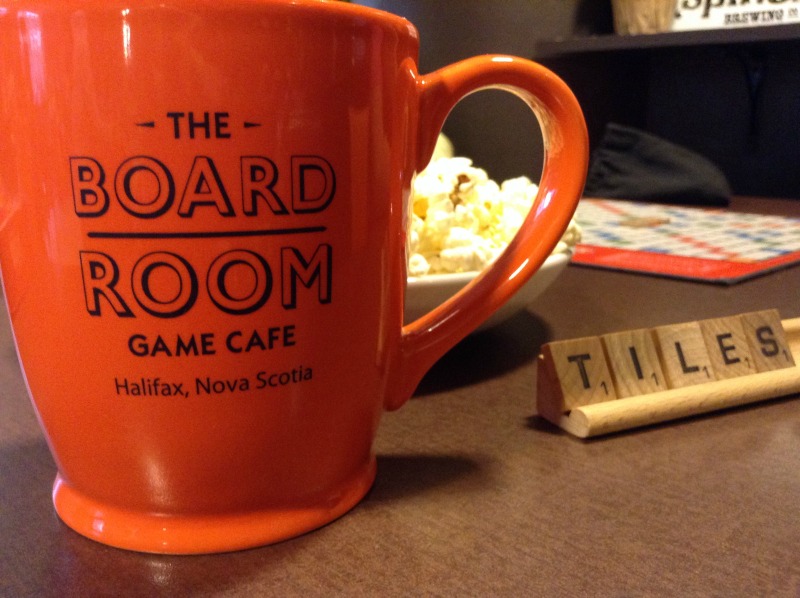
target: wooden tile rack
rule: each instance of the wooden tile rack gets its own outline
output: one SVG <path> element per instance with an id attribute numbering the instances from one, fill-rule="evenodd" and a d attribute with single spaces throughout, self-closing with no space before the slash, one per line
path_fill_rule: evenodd
<path id="1" fill-rule="evenodd" d="M 575 436 L 586 438 L 779 397 L 800 393 L 800 323 L 800 318 L 781 320 L 776 309 L 725 317 L 615 333 L 602 336 L 552 342 L 543 346 L 537 365 L 537 407 L 540 415 Z"/>

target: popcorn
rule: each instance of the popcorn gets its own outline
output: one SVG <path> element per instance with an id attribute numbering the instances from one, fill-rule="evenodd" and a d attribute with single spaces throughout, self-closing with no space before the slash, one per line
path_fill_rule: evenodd
<path id="1" fill-rule="evenodd" d="M 419 277 L 428 274 L 470 272 L 483 270 L 499 256 L 517 232 L 532 206 L 539 187 L 524 176 L 507 180 L 500 185 L 490 179 L 484 170 L 474 167 L 470 158 L 453 157 L 444 152 L 440 157 L 435 157 L 424 171 L 418 174 L 412 188 L 411 223 L 408 244 L 408 276 Z M 580 240 L 580 230 L 573 220 L 554 252 L 565 252 Z"/>

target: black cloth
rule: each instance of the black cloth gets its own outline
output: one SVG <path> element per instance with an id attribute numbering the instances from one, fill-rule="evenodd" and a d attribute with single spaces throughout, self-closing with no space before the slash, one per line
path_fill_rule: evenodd
<path id="1" fill-rule="evenodd" d="M 704 157 L 690 150 L 643 131 L 609 122 L 599 145 L 592 154 L 584 195 L 590 197 L 637 200 L 664 203 L 727 206 L 731 193 L 729 183 L 718 167 Z"/>

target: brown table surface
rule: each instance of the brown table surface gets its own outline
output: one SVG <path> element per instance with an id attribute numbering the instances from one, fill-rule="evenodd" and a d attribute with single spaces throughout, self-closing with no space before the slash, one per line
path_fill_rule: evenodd
<path id="1" fill-rule="evenodd" d="M 366 499 L 346 516 L 320 530 L 277 545 L 229 554 L 187 557 L 144 555 L 106 547 L 73 533 L 54 515 L 49 496 L 55 468 L 27 397 L 4 313 L 0 327 L 0 596 L 189 596 L 378 595 L 393 596 L 582 595 L 763 596 L 800 594 L 800 403 L 796 396 L 587 441 L 574 438 L 534 416 L 535 358 L 542 342 L 777 307 L 783 318 L 800 317 L 800 267 L 792 267 L 732 286 L 688 282 L 571 266 L 528 310 L 495 329 L 469 337 L 443 358 L 424 380 L 415 397 L 399 411 L 385 415 L 377 442 L 379 477 Z M 741 200 L 734 204 L 737 209 L 798 215 L 800 202 Z"/>

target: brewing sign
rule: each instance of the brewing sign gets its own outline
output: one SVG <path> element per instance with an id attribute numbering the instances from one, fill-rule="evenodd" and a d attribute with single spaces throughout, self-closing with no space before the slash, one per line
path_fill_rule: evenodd
<path id="1" fill-rule="evenodd" d="M 676 13 L 672 28 L 675 31 L 763 26 L 800 23 L 800 0 L 677 0 Z"/>

